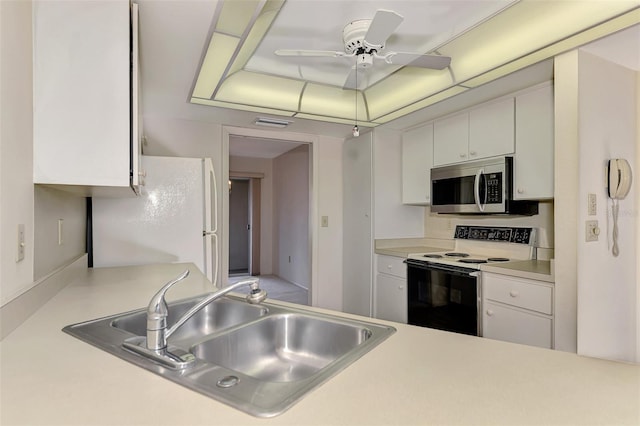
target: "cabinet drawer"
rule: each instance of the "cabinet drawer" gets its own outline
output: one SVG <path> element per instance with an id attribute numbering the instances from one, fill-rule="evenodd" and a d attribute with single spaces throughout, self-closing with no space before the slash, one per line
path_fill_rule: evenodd
<path id="1" fill-rule="evenodd" d="M 552 288 L 538 283 L 535 281 L 484 273 L 483 276 L 483 290 L 484 298 L 527 309 L 543 313 L 548 315 L 552 315 Z"/>
<path id="2" fill-rule="evenodd" d="M 483 307 L 483 337 L 488 338 L 505 341 L 547 348 L 552 348 L 552 319 L 535 314 L 523 312 L 513 308 L 495 304 L 488 302 Z"/>
<path id="3" fill-rule="evenodd" d="M 393 256 L 381 255 L 377 255 L 377 271 L 381 273 L 392 275 L 401 278 L 406 279 L 406 265 L 403 258 Z"/>

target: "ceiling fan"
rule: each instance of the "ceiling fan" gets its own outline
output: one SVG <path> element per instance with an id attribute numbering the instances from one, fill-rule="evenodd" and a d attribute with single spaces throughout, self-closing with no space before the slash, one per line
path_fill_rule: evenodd
<path id="1" fill-rule="evenodd" d="M 450 57 L 437 55 L 389 51 L 384 53 L 385 43 L 404 19 L 401 15 L 393 11 L 381 9 L 376 12 L 374 19 L 366 19 L 353 21 L 346 25 L 343 31 L 344 51 L 304 50 L 295 50 L 281 49 L 274 51 L 277 56 L 319 57 L 356 58 L 356 63 L 352 68 L 343 86 L 344 89 L 357 89 L 359 77 L 364 71 L 373 66 L 374 60 L 382 60 L 383 64 L 408 66 L 442 70 L 448 67 L 451 61 Z"/>

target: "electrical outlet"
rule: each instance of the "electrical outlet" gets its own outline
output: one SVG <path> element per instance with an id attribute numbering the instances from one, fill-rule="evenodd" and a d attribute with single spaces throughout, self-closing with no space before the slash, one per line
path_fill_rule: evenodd
<path id="1" fill-rule="evenodd" d="M 17 257 L 16 261 L 18 262 L 23 260 L 25 256 L 25 225 L 23 224 L 18 224 L 17 235 Z"/>
<path id="2" fill-rule="evenodd" d="M 597 214 L 597 201 L 596 194 L 591 193 L 589 194 L 588 195 L 588 215 L 592 216 Z"/>
<path id="3" fill-rule="evenodd" d="M 590 220 L 585 222 L 585 241 L 587 242 L 598 241 L 598 238 L 600 231 L 597 220 Z"/>

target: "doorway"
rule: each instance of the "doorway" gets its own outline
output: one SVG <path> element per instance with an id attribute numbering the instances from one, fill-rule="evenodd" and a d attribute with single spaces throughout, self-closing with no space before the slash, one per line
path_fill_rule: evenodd
<path id="1" fill-rule="evenodd" d="M 250 266 L 251 228 L 251 221 L 249 180 L 240 178 L 229 178 L 229 276 L 246 275 L 253 275 Z"/>
<path id="2" fill-rule="evenodd" d="M 230 134 L 228 141 L 228 154 L 229 197 L 227 205 L 228 241 L 228 270 L 229 284 L 249 275 L 259 276 L 270 298 L 311 305 L 312 249 L 312 145 L 307 142 L 252 137 Z M 256 231 L 255 222 L 261 223 L 260 229 L 251 237 L 250 231 Z M 257 247 L 260 255 L 258 260 L 252 253 Z M 256 198 L 260 204 L 259 212 L 254 206 Z"/>

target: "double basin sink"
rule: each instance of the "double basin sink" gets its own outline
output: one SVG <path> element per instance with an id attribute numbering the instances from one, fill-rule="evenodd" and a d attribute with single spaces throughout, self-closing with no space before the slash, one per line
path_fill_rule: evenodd
<path id="1" fill-rule="evenodd" d="M 123 341 L 145 337 L 147 322 L 146 308 L 68 326 L 63 331 L 108 352 L 179 384 L 258 417 L 271 417 L 281 413 L 297 402 L 309 392 L 352 363 L 396 331 L 392 327 L 320 313 L 305 309 L 267 303 L 251 305 L 232 295 L 227 295 L 208 304 L 179 328 L 168 338 L 168 344 L 195 359 L 187 369 L 173 369 L 123 348 Z M 175 302 L 169 304 L 168 327 L 204 297 L 200 296 Z"/>

